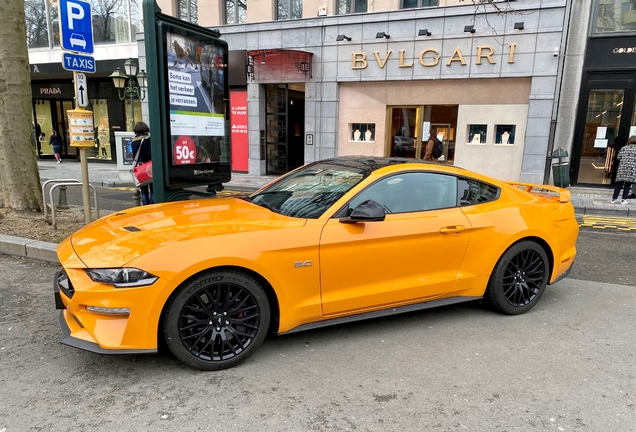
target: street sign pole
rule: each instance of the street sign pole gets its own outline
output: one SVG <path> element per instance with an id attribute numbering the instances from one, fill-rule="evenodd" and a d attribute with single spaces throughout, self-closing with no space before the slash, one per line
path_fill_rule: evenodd
<path id="1" fill-rule="evenodd" d="M 82 180 L 82 192 L 83 206 L 85 218 L 85 223 L 88 224 L 92 222 L 92 214 L 90 200 L 89 179 L 87 157 L 87 146 L 79 146 Z M 78 94 L 79 90 L 82 86 L 80 83 L 82 79 L 78 79 L 78 75 L 84 76 L 83 81 L 86 81 L 85 75 L 73 71 L 75 87 L 75 101 L 76 109 L 87 106 L 88 99 L 87 98 L 87 94 Z M 86 97 L 86 105 L 80 105 L 80 97 Z M 70 137 L 73 137 L 73 125 L 69 124 L 71 131 Z"/>

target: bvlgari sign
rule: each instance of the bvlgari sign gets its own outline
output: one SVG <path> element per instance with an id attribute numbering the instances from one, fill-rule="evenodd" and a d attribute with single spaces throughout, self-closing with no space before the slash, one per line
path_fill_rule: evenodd
<path id="1" fill-rule="evenodd" d="M 417 60 L 421 66 L 428 67 L 433 67 L 438 65 L 441 57 L 439 50 L 432 48 L 428 48 L 421 51 L 418 56 Z M 475 65 L 481 65 L 483 61 L 487 61 L 491 64 L 496 64 L 493 56 L 496 52 L 495 48 L 490 45 L 480 45 L 476 47 Z M 354 52 L 352 55 L 352 69 L 365 69 L 373 59 L 368 57 L 366 52 Z M 453 53 L 445 65 L 450 66 L 455 62 L 463 66 L 467 65 L 464 55 L 459 47 L 454 49 Z M 379 51 L 374 51 L 373 55 L 380 68 L 384 68 L 387 62 L 393 53 L 393 50 L 388 50 L 382 56 Z M 414 67 L 415 59 L 405 60 L 405 50 L 398 50 L 399 68 L 407 68 Z M 514 59 L 516 44 L 508 44 L 508 58 L 507 62 L 510 64 L 514 63 Z"/>

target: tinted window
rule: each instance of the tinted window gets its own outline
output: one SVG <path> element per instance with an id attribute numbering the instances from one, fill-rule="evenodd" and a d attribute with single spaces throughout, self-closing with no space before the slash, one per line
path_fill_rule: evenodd
<path id="1" fill-rule="evenodd" d="M 498 197 L 499 191 L 497 187 L 470 179 L 462 179 L 458 179 L 458 193 L 459 205 L 465 206 L 466 205 L 472 205 L 492 201 Z"/>
<path id="2" fill-rule="evenodd" d="M 422 211 L 452 207 L 456 206 L 457 186 L 456 177 L 432 173 L 403 173 L 385 178 L 368 187 L 354 198 L 349 204 L 348 210 L 349 214 L 357 205 L 367 200 L 374 200 L 384 207 L 386 213 L 401 213 Z"/>

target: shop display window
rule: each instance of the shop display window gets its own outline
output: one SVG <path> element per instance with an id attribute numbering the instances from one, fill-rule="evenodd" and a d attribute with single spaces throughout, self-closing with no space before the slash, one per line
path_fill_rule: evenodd
<path id="1" fill-rule="evenodd" d="M 52 155 L 53 153 L 49 141 L 53 127 L 51 112 L 51 105 L 49 100 L 34 100 L 35 117 L 42 135 L 38 139 L 39 148 L 44 155 Z"/>
<path id="2" fill-rule="evenodd" d="M 351 123 L 350 126 L 350 134 L 349 141 L 358 141 L 375 142 L 375 123 Z"/>
<path id="3" fill-rule="evenodd" d="M 469 124 L 468 127 L 468 131 L 467 135 L 468 139 L 468 144 L 485 144 L 487 136 L 487 125 L 483 124 Z"/>
<path id="4" fill-rule="evenodd" d="M 107 99 L 91 99 L 92 108 L 94 120 L 95 136 L 95 147 L 94 152 L 89 152 L 88 158 L 112 160 L 111 147 L 111 133 L 109 123 Z"/>
<path id="5" fill-rule="evenodd" d="M 495 128 L 496 129 L 495 144 L 506 145 L 513 145 L 515 142 L 515 137 L 516 125 L 496 125 Z"/>

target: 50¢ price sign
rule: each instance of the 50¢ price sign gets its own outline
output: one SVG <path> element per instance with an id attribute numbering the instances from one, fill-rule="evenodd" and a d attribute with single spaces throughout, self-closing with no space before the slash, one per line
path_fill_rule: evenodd
<path id="1" fill-rule="evenodd" d="M 173 158 L 176 165 L 189 164 L 195 163 L 196 159 L 196 146 L 194 142 L 189 136 L 183 136 L 179 137 L 175 143 L 173 150 Z"/>

